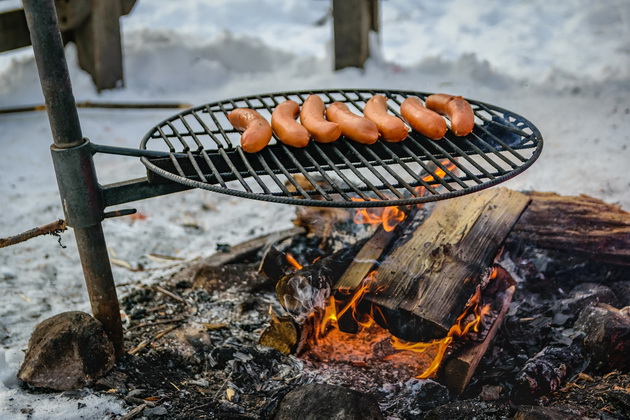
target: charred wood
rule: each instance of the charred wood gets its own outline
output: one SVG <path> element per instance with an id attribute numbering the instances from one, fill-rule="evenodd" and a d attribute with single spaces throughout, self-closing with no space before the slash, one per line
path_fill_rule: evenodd
<path id="1" fill-rule="evenodd" d="M 575 197 L 561 196 L 555 193 L 527 192 L 532 202 L 513 229 L 507 240 L 508 243 L 526 242 L 540 247 L 567 251 L 587 259 L 622 265 L 630 266 L 630 214 L 619 207 L 585 195 Z"/>
<path id="2" fill-rule="evenodd" d="M 480 284 L 482 273 L 491 266 L 505 238 L 529 202 L 528 198 L 520 193 L 503 188 L 495 188 L 464 197 L 444 201 L 437 204 L 430 215 L 421 226 L 410 234 L 402 237 L 400 242 L 393 244 L 393 249 L 381 263 L 378 269 L 376 289 L 380 292 L 365 299 L 377 304 L 387 321 L 387 327 L 396 337 L 415 342 L 444 337 Z"/>
<path id="3" fill-rule="evenodd" d="M 565 382 L 584 370 L 588 364 L 583 345 L 579 340 L 569 346 L 561 347 L 551 346 L 547 347 L 530 359 L 516 377 L 516 382 L 511 393 L 511 400 L 517 404 L 530 403 L 542 396 L 559 390 Z"/>
<path id="4" fill-rule="evenodd" d="M 626 372 L 630 367 L 630 306 L 619 310 L 609 305 L 600 303 L 594 306 L 587 306 L 581 311 L 574 328 L 583 331 L 586 335 L 584 342 L 588 354 L 593 360 L 594 368 L 606 371 L 615 370 Z"/>

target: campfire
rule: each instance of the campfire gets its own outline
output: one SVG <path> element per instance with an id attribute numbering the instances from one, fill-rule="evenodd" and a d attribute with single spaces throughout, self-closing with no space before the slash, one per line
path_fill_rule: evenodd
<path id="1" fill-rule="evenodd" d="M 308 360 L 368 367 L 376 364 L 382 371 L 384 362 L 405 370 L 407 375 L 421 379 L 435 377 L 445 358 L 456 347 L 475 347 L 475 359 L 457 372 L 449 371 L 447 382 L 459 393 L 465 388 L 487 345 L 476 345 L 493 339 L 495 327 L 500 325 L 514 290 L 514 283 L 509 274 L 493 262 L 498 256 L 498 246 L 529 201 L 504 189 L 481 194 L 476 204 L 460 198 L 436 207 L 427 219 L 421 205 L 406 208 L 390 207 L 371 209 L 357 209 L 351 217 L 356 226 L 369 225 L 374 235 L 357 245 L 353 245 L 329 256 L 319 257 L 304 267 L 291 252 L 282 253 L 274 248 L 268 252 L 262 266 L 263 270 L 277 281 L 276 290 L 281 303 L 290 317 L 273 316 L 272 324 L 260 341 L 286 353 L 293 351 Z M 488 248 L 472 258 L 466 257 L 459 261 L 446 261 L 448 253 L 458 254 L 458 246 L 467 237 L 465 247 Z M 493 232 L 490 236 L 477 234 L 469 228 L 482 216 L 494 221 Z M 440 297 L 440 304 L 426 311 L 421 291 L 406 299 L 407 289 L 420 290 Z M 286 342 L 287 337 L 276 334 L 283 323 L 295 324 L 296 336 L 291 338 L 295 342 Z M 499 211 L 482 211 L 491 203 L 512 203 Z M 299 224 L 308 226 L 313 219 L 320 225 L 324 220 L 305 215 Z M 435 184 L 435 176 L 446 176 L 446 171 L 438 170 L 435 175 L 424 176 L 424 181 Z M 441 164 L 450 170 L 456 170 L 452 162 L 445 161 Z M 426 250 L 419 251 L 420 243 Z M 489 221 L 483 221 L 486 230 Z M 498 280 L 499 270 L 504 274 Z"/>
<path id="2" fill-rule="evenodd" d="M 627 340 L 619 335 L 628 325 L 622 307 L 629 303 L 624 248 L 615 240 L 627 235 L 628 215 L 615 207 L 586 197 L 566 197 L 537 193 L 523 194 L 500 188 L 460 199 L 400 209 L 406 216 L 389 231 L 381 224 L 355 223 L 361 213 L 368 211 L 374 218 L 397 211 L 298 208 L 294 230 L 250 240 L 182 270 L 158 288 L 149 286 L 138 289 L 122 301 L 128 318 L 127 335 L 133 357 L 98 384 L 101 388 L 132 395 L 129 404 L 163 404 L 180 419 L 212 414 L 219 417 L 271 418 L 287 405 L 329 407 L 335 400 L 346 409 L 366 410 L 399 419 L 436 418 L 479 415 L 506 417 L 534 412 L 592 416 L 604 407 L 623 414 L 622 398 L 630 383 L 628 377 Z M 432 249 L 423 250 L 434 259 L 419 276 L 412 258 L 396 265 L 405 267 L 396 274 L 432 282 L 430 273 L 440 266 L 430 289 L 457 302 L 458 311 L 439 312 L 448 300 L 433 298 L 435 312 L 409 311 L 409 295 L 398 296 L 395 307 L 388 293 L 392 286 L 386 281 L 397 260 L 412 247 L 427 243 L 426 234 Z M 431 226 L 458 230 L 459 223 L 446 224 L 438 219 L 456 210 L 459 220 L 472 213 L 481 222 L 461 221 L 465 227 L 483 223 L 483 228 L 448 236 L 463 244 L 446 246 Z M 608 244 L 587 255 L 574 252 L 592 238 L 587 229 L 606 229 Z M 552 233 L 578 224 L 586 230 L 554 239 Z M 461 249 L 483 258 L 473 265 Z M 582 221 L 598 219 L 597 227 L 587 228 Z M 484 234 L 471 247 L 470 234 Z M 433 248 L 449 249 L 449 253 L 436 253 Z M 615 228 L 603 220 L 617 220 Z M 344 399 L 347 392 L 355 393 L 351 400 Z M 599 278 L 600 284 L 585 283 Z M 562 250 L 571 242 L 571 251 Z"/>

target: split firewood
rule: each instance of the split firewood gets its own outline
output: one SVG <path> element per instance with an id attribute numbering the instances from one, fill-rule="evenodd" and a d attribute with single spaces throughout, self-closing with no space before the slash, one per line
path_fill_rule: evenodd
<path id="1" fill-rule="evenodd" d="M 530 243 L 543 248 L 565 250 L 591 260 L 623 265 L 630 265 L 630 214 L 619 207 L 585 195 L 574 197 L 561 196 L 554 193 L 531 192 L 526 193 L 533 201 L 516 224 L 507 240 L 508 244 Z"/>
<path id="2" fill-rule="evenodd" d="M 581 342 L 577 341 L 569 346 L 564 347 L 552 346 L 547 347 L 527 361 L 525 365 L 516 378 L 516 382 L 511 394 L 512 401 L 519 404 L 530 403 L 542 396 L 559 390 L 563 385 L 567 381 L 584 370 L 588 364 L 588 360 L 585 356 L 584 346 Z"/>
<path id="3" fill-rule="evenodd" d="M 491 266 L 505 238 L 529 202 L 528 198 L 520 193 L 503 188 L 495 188 L 467 196 L 439 202 L 421 226 L 392 245 L 392 250 L 378 267 L 375 290 L 380 291 L 365 298 L 377 305 L 387 322 L 387 327 L 394 335 L 407 341 L 422 342 L 444 337 L 480 284 L 482 272 Z"/>
<path id="4" fill-rule="evenodd" d="M 491 325 L 483 330 L 483 340 L 479 342 L 469 341 L 465 342 L 451 353 L 442 367 L 438 376 L 440 382 L 448 387 L 450 391 L 456 394 L 461 394 L 466 388 L 476 369 L 502 324 L 511 302 L 515 289 L 514 280 L 504 269 L 497 266 L 499 273 L 496 280 L 490 283 L 488 289 L 483 292 L 484 300 L 488 298 L 492 299 L 492 306 L 494 315 Z"/>

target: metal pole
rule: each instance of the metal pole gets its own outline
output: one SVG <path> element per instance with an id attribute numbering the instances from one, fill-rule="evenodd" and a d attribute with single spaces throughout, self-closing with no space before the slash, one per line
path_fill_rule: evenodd
<path id="1" fill-rule="evenodd" d="M 122 326 L 118 301 L 104 236 L 101 224 L 104 208 L 101 189 L 98 183 L 93 161 L 92 151 L 89 141 L 83 138 L 76 108 L 53 0 L 23 0 L 24 7 L 53 138 L 52 156 L 66 221 L 74 229 L 86 284 L 94 317 L 102 323 L 115 348 L 117 356 L 124 354 Z"/>

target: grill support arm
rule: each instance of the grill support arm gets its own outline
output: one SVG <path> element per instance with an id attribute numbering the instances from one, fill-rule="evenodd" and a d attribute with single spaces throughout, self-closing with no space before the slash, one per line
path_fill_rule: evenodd
<path id="1" fill-rule="evenodd" d="M 118 300 L 101 223 L 104 209 L 101 190 L 98 184 L 89 142 L 83 138 L 76 108 L 53 0 L 22 0 L 26 16 L 54 143 L 51 147 L 54 166 L 65 216 L 69 226 L 73 227 L 92 309 L 95 318 L 100 321 L 113 344 L 118 358 L 124 354 L 122 326 Z"/>

